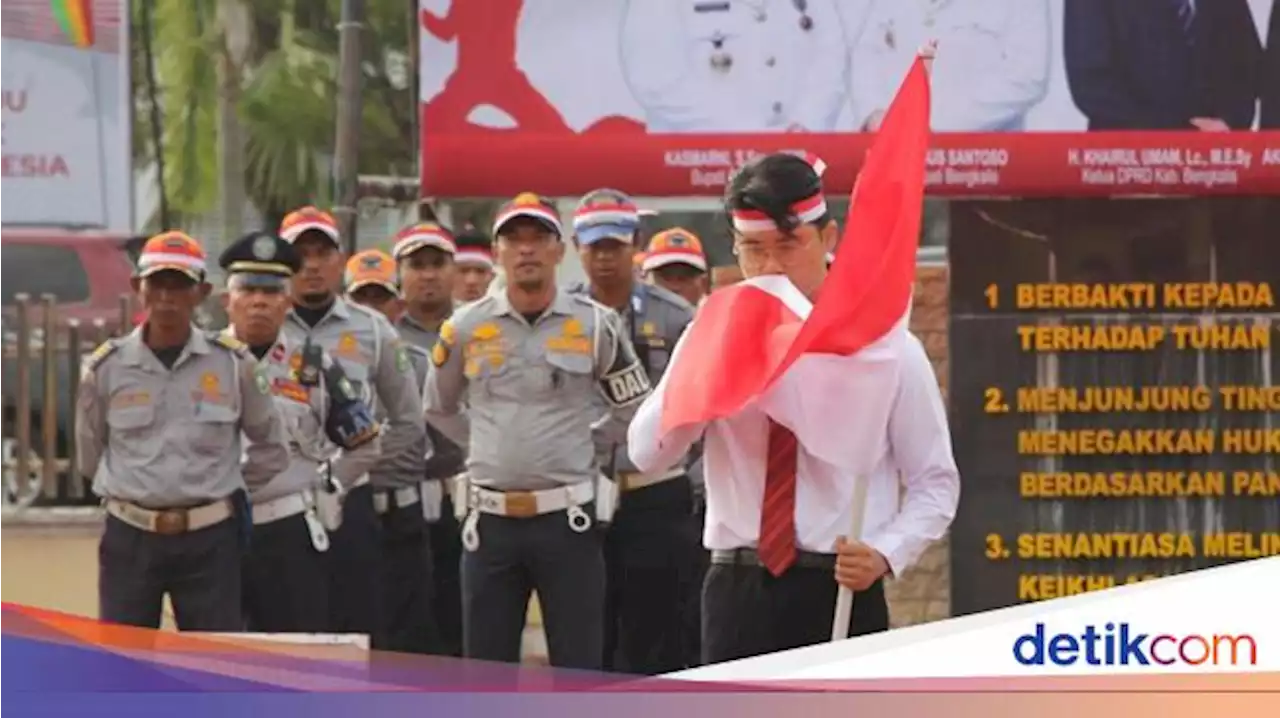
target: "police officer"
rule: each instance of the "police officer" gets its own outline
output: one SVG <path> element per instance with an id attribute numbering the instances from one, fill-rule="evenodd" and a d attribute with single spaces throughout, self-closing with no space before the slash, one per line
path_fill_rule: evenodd
<path id="1" fill-rule="evenodd" d="M 384 597 L 382 618 L 387 650 L 424 654 L 438 650 L 432 603 L 432 554 L 427 524 L 427 512 L 432 509 L 424 503 L 421 489 L 429 443 L 425 433 L 420 440 L 401 454 L 384 456 L 370 474 L 374 490 L 374 507 L 381 519 L 383 586 Z M 374 249 L 354 254 L 347 264 L 345 283 L 347 300 L 378 312 L 393 322 L 402 312 L 394 260 L 384 252 Z M 420 393 L 425 376 L 428 352 L 406 342 L 405 347 L 415 371 L 415 385 Z M 433 509 L 439 512 L 439 500 L 436 496 Z"/>
<path id="2" fill-rule="evenodd" d="M 848 98 L 846 78 L 849 51 L 836 0 L 628 0 L 625 9 L 621 52 L 623 75 L 644 114 L 649 133 L 831 131 L 835 129 Z"/>
<path id="3" fill-rule="evenodd" d="M 438 339 L 441 325 L 453 312 L 455 298 L 459 296 L 468 277 L 475 281 L 479 291 L 471 299 L 482 297 L 493 274 L 491 259 L 485 264 L 477 258 L 481 250 L 461 244 L 463 237 L 455 239 L 447 229 L 435 223 L 425 222 L 406 227 L 397 234 L 393 251 L 398 273 L 403 310 L 394 324 L 407 344 L 427 357 Z M 462 548 L 450 491 L 465 469 L 465 454 L 459 446 L 428 424 L 426 429 L 435 452 L 428 459 L 422 488 L 424 512 L 427 516 L 433 560 L 434 591 L 432 604 L 441 645 L 436 652 L 445 655 L 462 656 L 462 633 L 460 571 Z M 415 350 L 410 356 L 424 383 L 429 361 L 419 361 Z M 472 230 L 471 236 L 484 240 L 487 255 L 488 238 Z M 487 275 L 480 284 L 474 266 Z"/>
<path id="4" fill-rule="evenodd" d="M 286 319 L 284 331 L 300 347 L 308 338 L 328 351 L 341 365 L 353 387 L 377 414 L 386 417 L 381 446 L 383 456 L 396 456 L 422 441 L 424 434 L 411 362 L 394 328 L 381 314 L 351 303 L 336 295 L 342 284 L 344 258 L 335 221 L 329 214 L 308 206 L 286 215 L 279 235 L 294 246 L 301 259 L 301 267 L 291 283 L 294 306 Z M 373 490 L 363 476 L 344 497 L 341 527 L 331 533 L 330 563 L 332 631 L 370 634 L 374 648 L 382 648 L 386 637 L 378 634 L 382 602 L 381 559 L 378 516 L 374 505 Z"/>
<path id="5" fill-rule="evenodd" d="M 478 300 L 489 290 L 495 275 L 492 241 L 486 234 L 472 227 L 468 227 L 456 236 L 456 253 L 453 259 L 455 265 L 454 300 L 460 304 Z"/>
<path id="6" fill-rule="evenodd" d="M 169 594 L 180 630 L 238 631 L 244 628 L 241 606 L 241 561 L 249 520 L 244 489 L 257 490 L 288 466 L 289 457 L 283 423 L 272 404 L 268 381 L 242 343 L 232 338 L 205 333 L 191 323 L 194 310 L 211 290 L 205 279 L 205 253 L 199 243 L 178 231 L 149 238 L 142 248 L 133 284 L 148 318 L 128 336 L 106 342 L 87 358 L 77 396 L 75 424 L 78 465 L 93 479 L 93 491 L 103 499 L 108 514 L 99 550 L 99 616 L 108 622 L 159 628 L 164 594 Z M 242 463 L 242 434 L 255 444 L 255 451 Z"/>
<path id="7" fill-rule="evenodd" d="M 682 228 L 674 228 L 654 235 L 640 264 L 641 271 L 650 282 L 679 295 L 695 307 L 701 303 L 708 291 L 708 263 L 699 238 L 691 232 Z"/>
<path id="8" fill-rule="evenodd" d="M 280 330 L 290 307 L 289 282 L 300 262 L 292 246 L 270 232 L 252 232 L 227 248 L 218 260 L 228 279 L 224 301 L 230 322 L 225 333 L 246 344 L 270 382 L 271 390 L 288 434 L 291 452 L 288 468 L 249 495 L 255 532 L 244 566 L 244 607 L 248 629 L 257 632 L 324 632 L 329 621 L 328 580 L 324 553 L 329 549 L 329 536 L 317 497 L 323 492 L 345 492 L 378 461 L 380 445 L 375 422 L 361 399 L 347 394 L 340 367 L 317 345 L 298 347 Z M 259 447 L 250 441 L 247 452 L 252 457 Z"/>
<path id="9" fill-rule="evenodd" d="M 506 287 L 462 308 L 442 326 L 424 393 L 426 418 L 451 439 L 469 449 L 470 484 L 462 533 L 465 550 L 462 567 L 464 654 L 471 658 L 518 662 L 530 591 L 537 591 L 547 633 L 550 662 L 557 667 L 599 669 L 602 657 L 604 567 L 600 524 L 609 520 L 614 496 L 612 483 L 601 478 L 594 446 L 620 441 L 636 405 L 651 389 L 616 314 L 585 296 L 571 295 L 555 286 L 556 268 L 564 253 L 561 224 L 552 203 L 530 193 L 521 195 L 501 209 L 495 221 L 498 257 L 507 279 Z M 595 406 L 600 395 L 610 410 L 603 418 Z"/>
<path id="10" fill-rule="evenodd" d="M 692 552 L 687 528 L 692 514 L 693 490 L 684 464 L 656 474 L 642 474 L 631 464 L 624 442 L 604 446 L 605 464 L 621 493 L 618 510 L 606 539 L 607 589 L 605 616 L 605 667 L 635 674 L 654 675 L 685 667 L 682 639 L 682 569 Z M 693 307 L 679 296 L 662 288 L 636 281 L 633 269 L 634 242 L 640 225 L 638 209 L 625 193 L 603 188 L 587 194 L 578 205 L 573 219 L 574 237 L 589 284 L 573 286 L 570 291 L 587 296 L 616 311 L 651 383 L 656 384 L 669 359 L 671 349 L 692 317 Z"/>

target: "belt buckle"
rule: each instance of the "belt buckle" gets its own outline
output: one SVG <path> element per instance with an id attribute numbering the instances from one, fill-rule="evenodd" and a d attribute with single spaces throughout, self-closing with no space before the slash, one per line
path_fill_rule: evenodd
<path id="1" fill-rule="evenodd" d="M 188 531 L 189 519 L 188 512 L 183 509 L 167 509 L 157 512 L 154 524 L 156 533 L 163 535 L 176 535 Z"/>
<path id="2" fill-rule="evenodd" d="M 504 512 L 509 516 L 519 518 L 527 518 L 537 515 L 537 500 L 534 492 L 522 491 L 504 493 Z"/>
<path id="3" fill-rule="evenodd" d="M 634 489 L 633 482 L 642 475 L 638 472 L 617 472 L 617 481 L 618 489 L 622 492 L 630 491 Z"/>

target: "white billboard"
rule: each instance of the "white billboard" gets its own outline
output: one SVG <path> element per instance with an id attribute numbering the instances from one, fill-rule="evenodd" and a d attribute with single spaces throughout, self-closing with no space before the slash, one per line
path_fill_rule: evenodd
<path id="1" fill-rule="evenodd" d="M 132 232 L 132 169 L 127 0 L 6 0 L 0 8 L 2 93 L 2 122 L 3 178 L 0 190 L 3 226 L 43 225 L 89 227 L 118 232 Z"/>

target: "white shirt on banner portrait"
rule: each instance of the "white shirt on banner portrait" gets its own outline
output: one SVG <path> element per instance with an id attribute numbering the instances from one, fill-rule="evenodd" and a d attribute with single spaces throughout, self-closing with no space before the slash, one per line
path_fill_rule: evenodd
<path id="1" fill-rule="evenodd" d="M 707 509 L 703 540 L 709 550 L 728 550 L 757 545 L 765 483 L 769 418 L 789 428 L 800 441 L 796 490 L 797 549 L 833 554 L 837 538 L 849 533 L 855 481 L 868 480 L 862 540 L 882 554 L 895 576 L 916 562 L 929 543 L 942 537 L 954 516 L 959 495 L 959 476 L 952 454 L 945 408 L 929 361 L 919 340 L 906 331 L 905 319 L 896 329 L 854 356 L 803 355 L 774 386 L 735 415 L 660 435 L 667 374 L 637 412 L 627 435 L 632 459 L 642 471 L 656 471 L 678 460 L 696 439 L 704 438 L 703 466 Z M 807 316 L 812 304 L 788 281 L 778 276 L 746 280 L 775 294 L 800 317 Z M 673 353 L 672 364 L 678 362 L 688 331 Z"/>
<path id="2" fill-rule="evenodd" d="M 848 100 L 847 63 L 849 49 L 836 0 L 626 0 L 620 43 L 623 75 L 642 111 L 650 133 L 701 133 L 802 131 L 817 132 L 833 130 Z"/>
<path id="3" fill-rule="evenodd" d="M 852 46 L 851 71 L 854 114 L 859 126 L 873 131 L 896 91 L 903 72 L 913 63 L 919 47 L 931 40 L 937 40 L 939 55 L 933 66 L 931 82 L 932 98 L 931 127 L 933 131 L 970 132 L 1019 131 L 1024 130 L 1027 112 L 1047 96 L 1051 53 L 1056 45 L 1051 38 L 1048 0 L 875 0 L 861 33 Z"/>

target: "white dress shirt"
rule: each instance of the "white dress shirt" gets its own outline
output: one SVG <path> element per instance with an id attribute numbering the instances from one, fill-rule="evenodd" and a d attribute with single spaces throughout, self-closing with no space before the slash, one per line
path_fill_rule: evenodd
<path id="1" fill-rule="evenodd" d="M 916 561 L 929 543 L 943 537 L 955 513 L 960 490 L 958 472 L 952 455 L 946 412 L 930 363 L 919 340 L 912 336 L 906 340 L 889 419 L 879 448 L 869 479 L 861 540 L 882 553 L 894 575 L 899 575 Z M 661 416 L 669 371 L 633 418 L 628 437 L 632 460 L 644 472 L 660 470 L 679 462 L 694 441 L 703 437 L 707 512 L 703 540 L 708 550 L 754 548 L 758 538 L 765 482 L 768 418 L 756 400 L 736 415 L 697 426 L 684 427 L 661 437 Z M 801 435 L 797 464 L 796 511 L 797 548 L 808 552 L 833 553 L 838 537 L 847 534 L 851 521 L 854 481 L 851 473 L 815 457 L 804 445 L 805 437 Z M 674 350 L 673 365 L 677 360 L 688 331 Z"/>

